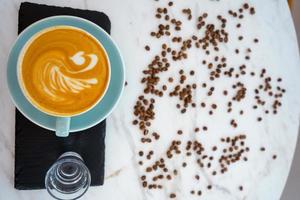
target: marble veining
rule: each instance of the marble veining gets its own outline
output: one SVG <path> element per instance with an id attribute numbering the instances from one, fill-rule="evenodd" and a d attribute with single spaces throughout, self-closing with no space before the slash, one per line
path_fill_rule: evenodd
<path id="1" fill-rule="evenodd" d="M 282 77 L 284 87 L 287 91 L 285 95 L 278 115 L 267 117 L 258 125 L 255 120 L 258 115 L 254 114 L 239 119 L 239 130 L 234 130 L 224 125 L 229 122 L 222 119 L 222 112 L 218 112 L 213 120 L 208 118 L 208 114 L 191 110 L 182 117 L 174 107 L 176 102 L 167 98 L 156 98 L 156 118 L 152 125 L 161 135 L 160 143 L 154 143 L 151 147 L 158 157 L 164 153 L 174 135 L 175 131 L 180 128 L 186 132 L 191 132 L 194 127 L 205 120 L 210 136 L 201 138 L 206 147 L 210 148 L 224 133 L 214 134 L 221 132 L 246 132 L 248 138 L 246 142 L 251 149 L 248 155 L 248 163 L 239 163 L 230 167 L 230 171 L 223 175 L 213 177 L 204 170 L 199 170 L 204 180 L 199 183 L 186 177 L 192 176 L 195 170 L 195 166 L 182 155 L 177 158 L 176 162 L 168 163 L 174 166 L 183 161 L 190 162 L 187 169 L 179 169 L 179 174 L 176 180 L 160 191 L 150 191 L 142 188 L 139 178 L 142 172 L 137 163 L 139 159 L 136 153 L 140 150 L 149 151 L 149 146 L 141 145 L 139 130 L 132 123 L 133 117 L 132 113 L 136 98 L 144 88 L 140 83 L 142 71 L 155 53 L 158 43 L 148 35 L 156 26 L 158 22 L 154 19 L 153 14 L 157 6 L 164 5 L 166 1 L 142 0 L 59 0 L 48 1 L 38 0 L 31 0 L 31 2 L 102 11 L 108 15 L 112 23 L 111 35 L 119 46 L 125 60 L 127 85 L 120 102 L 116 109 L 107 119 L 105 184 L 101 187 L 92 187 L 82 199 L 133 200 L 168 199 L 171 192 L 176 192 L 178 199 L 200 199 L 197 195 L 191 196 L 189 192 L 191 188 L 200 187 L 203 193 L 202 199 L 217 200 L 221 199 L 232 200 L 274 200 L 279 199 L 287 178 L 294 152 L 297 138 L 300 115 L 300 85 L 299 81 L 300 63 L 296 35 L 286 0 L 249 0 L 248 2 L 256 7 L 256 16 L 247 19 L 247 29 L 242 29 L 241 34 L 250 37 L 258 37 L 261 42 L 254 49 L 251 61 L 251 67 L 258 70 L 265 66 L 273 77 Z M 6 83 L 6 66 L 9 50 L 17 36 L 17 14 L 21 0 L 0 0 L 0 12 L 1 20 L 0 39 L 0 60 L 1 64 L 0 83 L 0 158 L 0 199 L 21 200 L 44 199 L 51 199 L 45 190 L 31 191 L 18 191 L 13 188 L 14 168 L 14 107 L 9 95 Z M 203 0 L 173 0 L 178 8 L 191 7 L 193 13 L 207 12 L 212 13 L 224 13 L 230 8 L 236 9 L 245 1 L 239 0 L 221 0 L 217 1 Z M 201 65 L 201 60 L 192 60 L 187 65 Z M 253 80 L 247 80 L 247 84 L 254 88 L 257 83 Z M 145 52 L 145 44 L 151 44 L 151 52 Z M 169 69 L 168 75 L 177 73 L 178 68 Z M 266 152 L 262 154 L 258 150 L 263 144 L 266 148 Z M 211 184 L 214 188 L 209 192 L 205 188 L 207 184 Z M 217 96 L 213 100 L 219 104 L 223 99 Z M 184 140 L 196 138 L 192 134 L 188 134 Z M 233 63 L 239 63 L 238 59 L 228 58 Z M 238 185 L 243 185 L 244 191 L 238 191 Z M 272 153 L 277 154 L 277 160 L 272 159 Z M 200 83 L 203 76 L 196 75 Z M 171 15 L 176 15 L 176 9 L 172 10 Z M 250 108 L 244 108 L 245 112 L 250 112 Z M 188 28 L 186 34 L 190 35 Z M 237 33 L 230 32 L 233 36 Z M 197 93 L 197 98 L 202 93 Z"/>

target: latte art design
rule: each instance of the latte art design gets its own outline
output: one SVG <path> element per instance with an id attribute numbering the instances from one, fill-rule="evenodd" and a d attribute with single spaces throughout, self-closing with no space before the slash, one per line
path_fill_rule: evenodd
<path id="1" fill-rule="evenodd" d="M 79 113 L 95 104 L 104 92 L 107 86 L 109 78 L 109 69 L 107 57 L 101 45 L 91 36 L 82 30 L 63 26 L 63 27 L 58 29 L 50 30 L 37 36 L 29 46 L 24 55 L 21 70 L 21 84 L 26 92 L 28 99 L 33 102 L 35 106 L 48 113 L 58 115 L 64 115 L 68 116 Z"/>
<path id="2" fill-rule="evenodd" d="M 69 93 L 78 93 L 84 89 L 89 88 L 98 83 L 97 78 L 89 77 L 91 78 L 79 78 L 80 74 L 93 69 L 98 63 L 98 59 L 97 55 L 93 54 L 88 54 L 89 62 L 86 66 L 82 68 L 83 65 L 87 62 L 85 58 L 86 54 L 82 51 L 80 51 L 69 58 L 73 64 L 78 66 L 78 70 L 69 70 L 65 65 L 61 59 L 61 61 L 54 59 L 49 58 L 44 68 L 45 69 L 41 68 L 43 76 L 39 76 L 40 78 L 40 82 L 43 87 L 44 91 L 51 96 L 57 101 L 61 101 L 66 98 L 61 97 L 58 92 Z M 62 64 L 59 66 L 55 64 L 57 61 Z M 66 73 L 64 73 L 59 69 L 64 68 Z M 78 75 L 75 77 L 70 75 Z"/>

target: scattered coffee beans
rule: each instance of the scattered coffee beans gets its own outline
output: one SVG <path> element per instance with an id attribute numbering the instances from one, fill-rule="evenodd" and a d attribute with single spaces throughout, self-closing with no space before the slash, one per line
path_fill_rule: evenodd
<path id="1" fill-rule="evenodd" d="M 181 173 L 178 168 L 185 171 L 190 163 L 195 162 L 198 168 L 213 176 L 222 175 L 230 170 L 230 166 L 240 162 L 251 162 L 247 155 L 250 149 L 247 145 L 247 137 L 244 133 L 233 136 L 223 137 L 209 149 L 205 148 L 197 136 L 205 133 L 208 138 L 211 133 L 205 121 L 199 122 L 203 126 L 196 125 L 189 130 L 179 130 L 173 134 L 174 137 L 163 155 L 153 150 L 152 144 L 160 141 L 160 135 L 173 133 L 159 133 L 154 131 L 152 125 L 156 117 L 156 101 L 160 98 L 172 98 L 174 104 L 170 102 L 170 106 L 174 106 L 183 117 L 198 108 L 200 112 L 207 112 L 212 119 L 216 113 L 221 112 L 225 115 L 230 115 L 237 112 L 241 118 L 247 115 L 242 104 L 248 100 L 251 104 L 253 112 L 259 112 L 259 117 L 256 118 L 257 123 L 263 121 L 263 117 L 278 113 L 282 103 L 282 99 L 286 90 L 280 85 L 283 81 L 281 77 L 272 78 L 266 68 L 252 71 L 247 67 L 255 49 L 251 47 L 236 46 L 232 51 L 232 55 L 226 57 L 221 53 L 224 49 L 224 45 L 232 40 L 238 41 L 238 44 L 243 45 L 249 38 L 239 34 L 237 38 L 229 37 L 228 22 L 233 22 L 237 30 L 247 28 L 245 19 L 256 13 L 255 8 L 245 2 L 238 8 L 229 10 L 227 14 L 203 13 L 195 13 L 193 8 L 179 8 L 174 1 L 162 2 L 153 15 L 157 22 L 157 26 L 149 35 L 159 42 L 164 39 L 159 46 L 160 48 L 155 54 L 147 66 L 142 72 L 141 84 L 143 85 L 143 94 L 138 97 L 135 103 L 133 111 L 134 117 L 132 124 L 138 127 L 140 132 L 140 142 L 149 148 L 137 152 L 139 165 L 143 171 L 141 178 L 141 184 L 146 189 L 161 189 Z M 183 60 L 188 60 L 192 49 L 199 52 L 199 65 L 191 69 L 187 66 L 182 66 Z M 182 30 L 188 22 L 194 25 L 193 35 L 187 36 L 182 34 Z M 231 56 L 239 56 L 244 59 L 240 66 L 232 66 L 228 61 Z M 258 84 L 254 89 L 250 88 L 242 81 L 246 78 L 256 78 Z M 195 80 L 197 74 L 207 73 L 208 80 L 199 85 Z M 176 162 L 179 155 L 183 155 L 185 160 L 177 165 L 177 169 L 171 167 L 168 161 Z M 222 93 L 224 99 L 223 104 L 213 101 L 214 94 Z M 231 118 L 229 125 L 235 131 L 240 130 L 237 121 Z M 202 190 L 190 190 L 190 195 L 205 195 Z M 223 78 L 232 81 L 227 85 L 220 84 L 218 80 Z M 182 139 L 189 134 L 198 135 L 191 140 L 186 141 Z M 259 38 L 251 38 L 252 45 L 259 45 Z M 197 174 L 193 177 L 202 185 L 202 178 Z M 169 74 L 169 68 L 177 69 L 179 73 Z M 148 52 L 154 50 L 147 44 L 143 49 Z M 177 198 L 174 192 L 169 194 L 169 198 Z M 212 185 L 207 185 L 208 190 L 213 189 Z M 265 147 L 261 147 L 259 151 L 265 151 Z M 239 190 L 243 191 L 243 186 L 238 186 Z M 277 156 L 273 154 L 272 159 L 276 160 Z M 181 67 L 177 68 L 175 63 L 179 63 Z M 201 92 L 206 96 L 198 97 Z M 216 19 L 216 23 L 211 23 L 212 19 Z M 184 16 L 173 15 L 177 13 Z"/>

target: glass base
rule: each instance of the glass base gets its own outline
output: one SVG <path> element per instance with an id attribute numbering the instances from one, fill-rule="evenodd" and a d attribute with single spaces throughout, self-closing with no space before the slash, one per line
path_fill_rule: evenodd
<path id="1" fill-rule="evenodd" d="M 56 199 L 63 200 L 71 200 L 80 198 L 88 189 L 90 185 L 91 180 L 90 173 L 88 169 L 84 163 L 82 157 L 78 154 L 74 152 L 67 152 L 62 154 L 58 159 L 51 167 L 48 171 L 45 178 L 45 185 L 47 190 L 50 195 Z"/>

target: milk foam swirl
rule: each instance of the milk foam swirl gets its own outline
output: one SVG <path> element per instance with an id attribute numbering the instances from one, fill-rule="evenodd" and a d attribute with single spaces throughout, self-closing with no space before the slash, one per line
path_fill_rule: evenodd
<path id="1" fill-rule="evenodd" d="M 64 98 L 60 95 L 57 94 L 57 90 L 64 93 L 78 93 L 86 88 L 90 88 L 92 84 L 93 85 L 97 84 L 98 82 L 97 78 L 76 78 L 69 75 L 80 75 L 80 73 L 83 73 L 93 69 L 96 65 L 98 63 L 98 59 L 97 55 L 93 54 L 89 54 L 87 55 L 90 59 L 88 64 L 83 68 L 82 67 L 86 62 L 85 55 L 85 51 L 79 51 L 69 58 L 77 67 L 78 65 L 78 70 L 70 70 L 70 67 L 66 67 L 67 64 L 62 61 L 64 60 L 59 60 L 51 58 L 48 59 L 43 70 L 43 76 L 40 76 L 40 82 L 45 92 L 52 97 L 55 97 L 56 100 L 63 100 Z M 57 62 L 62 64 L 60 66 L 56 65 Z M 65 73 L 60 69 L 64 68 Z"/>

